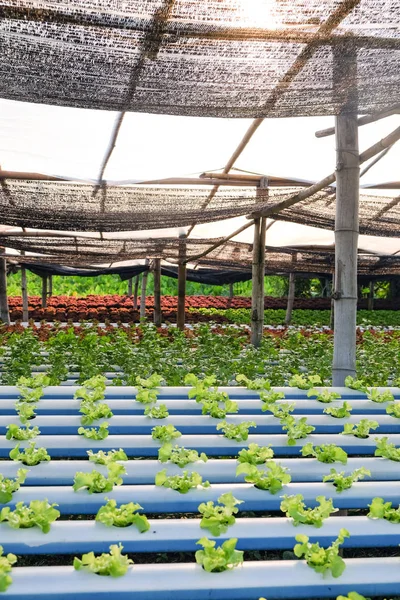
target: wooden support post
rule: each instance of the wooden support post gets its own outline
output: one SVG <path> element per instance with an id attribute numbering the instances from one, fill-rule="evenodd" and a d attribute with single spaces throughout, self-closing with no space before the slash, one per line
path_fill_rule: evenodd
<path id="1" fill-rule="evenodd" d="M 42 276 L 42 299 L 41 297 L 42 308 L 46 308 L 47 306 L 47 276 Z"/>
<path id="2" fill-rule="evenodd" d="M 26 268 L 23 266 L 21 266 L 21 285 L 22 299 L 23 315 L 22 319 L 24 323 L 29 321 L 28 302 L 28 296 L 27 279 Z"/>
<path id="3" fill-rule="evenodd" d="M 355 48 L 350 49 L 346 54 L 342 48 L 336 48 L 334 55 L 334 76 L 346 99 L 343 104 L 346 108 L 346 113 L 342 112 L 335 120 L 337 165 L 336 170 L 337 191 L 336 196 L 335 241 L 335 288 L 333 296 L 334 300 L 334 346 L 333 369 L 333 386 L 343 386 L 347 376 L 356 377 L 356 327 L 357 305 L 357 253 L 359 230 L 359 184 L 360 162 L 358 143 L 357 104 L 356 90 L 357 80 L 357 57 Z"/>
<path id="4" fill-rule="evenodd" d="M 154 320 L 154 324 L 158 327 L 160 327 L 162 322 L 161 299 L 161 260 L 161 258 L 154 259 L 154 269 L 153 273 L 154 279 L 154 314 L 153 312 Z"/>
<path id="5" fill-rule="evenodd" d="M 251 343 L 256 347 L 260 346 L 262 340 L 264 320 L 264 288 L 265 266 L 265 247 L 266 225 L 266 219 L 262 217 L 255 220 L 254 229 L 253 258 L 252 265 L 252 300 L 251 323 Z"/>
<path id="6" fill-rule="evenodd" d="M 139 285 L 140 275 L 135 276 L 134 293 L 133 306 L 134 310 L 136 310 L 138 305 L 138 293 Z"/>
<path id="7" fill-rule="evenodd" d="M 140 303 L 140 320 L 145 319 L 146 313 L 145 314 L 146 302 L 146 293 L 147 285 L 148 271 L 145 271 L 142 276 L 141 298 Z M 147 259 L 146 258 L 145 263 L 147 265 L 149 264 L 149 260 Z"/>
<path id="8" fill-rule="evenodd" d="M 8 325 L 10 324 L 10 320 L 8 303 L 7 288 L 7 267 L 5 258 L 0 257 L 0 320 L 4 323 Z M 5 248 L 0 248 L 0 254 L 5 254 Z"/>
<path id="9" fill-rule="evenodd" d="M 287 306 L 285 320 L 285 326 L 289 326 L 291 322 L 294 302 L 295 292 L 295 273 L 291 272 L 289 275 L 289 286 L 288 291 Z"/>
<path id="10" fill-rule="evenodd" d="M 367 305 L 367 309 L 371 311 L 374 309 L 374 281 L 372 280 L 370 280 L 369 285 L 369 292 Z"/>
<path id="11" fill-rule="evenodd" d="M 230 283 L 229 286 L 229 297 L 231 300 L 234 296 L 234 287 L 233 283 Z"/>
<path id="12" fill-rule="evenodd" d="M 133 285 L 133 278 L 129 278 L 128 281 L 128 288 L 127 295 L 128 297 L 132 297 Z"/>
<path id="13" fill-rule="evenodd" d="M 185 321 L 185 312 L 186 290 L 186 265 L 184 262 L 186 258 L 186 243 L 185 238 L 181 237 L 179 248 L 178 282 L 178 295 L 177 318 L 177 328 L 184 331 Z"/>
<path id="14" fill-rule="evenodd" d="M 49 275 L 48 278 L 48 297 L 51 297 L 53 294 L 53 280 L 52 275 Z"/>

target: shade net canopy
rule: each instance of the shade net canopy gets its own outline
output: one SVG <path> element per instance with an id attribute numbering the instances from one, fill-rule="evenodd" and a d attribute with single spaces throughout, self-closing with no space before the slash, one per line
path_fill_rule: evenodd
<path id="1" fill-rule="evenodd" d="M 226 0 L 133 0 L 126 2 L 79 0 L 14 0 L 0 2 L 0 42 L 2 59 L 0 69 L 0 96 L 9 99 L 86 108 L 216 117 L 271 117 L 337 114 L 343 105 L 343 86 L 337 84 L 335 73 L 342 68 L 349 50 L 355 53 L 358 67 L 357 84 L 357 102 L 360 112 L 372 112 L 388 106 L 399 98 L 400 86 L 398 29 L 393 23 L 400 9 L 398 0 Z"/>

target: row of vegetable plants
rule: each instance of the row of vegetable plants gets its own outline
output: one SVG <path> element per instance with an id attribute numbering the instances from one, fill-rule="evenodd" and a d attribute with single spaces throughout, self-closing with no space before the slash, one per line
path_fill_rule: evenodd
<path id="1" fill-rule="evenodd" d="M 190 386 L 188 396 L 202 405 L 202 414 L 219 420 L 216 429 L 229 439 L 239 442 L 248 440 L 250 428 L 256 425 L 250 421 L 236 425 L 226 422 L 227 414 L 237 412 L 237 404 L 225 393 L 218 390 L 215 376 L 201 378 L 191 373 L 185 376 L 184 383 Z M 274 456 L 272 448 L 251 444 L 238 453 L 237 474 L 244 474 L 246 481 L 258 488 L 275 494 L 292 480 L 287 470 L 271 460 Z M 287 445 L 294 445 L 296 440 L 305 438 L 314 430 L 305 417 L 297 420 L 290 414 L 293 410 L 292 406 L 279 404 L 283 394 L 271 389 L 271 382 L 265 378 L 250 379 L 242 373 L 235 378 L 248 388 L 259 392 L 263 412 L 269 411 L 278 419 L 287 435 Z M 91 440 L 102 440 L 108 436 L 108 426 L 104 422 L 93 428 L 83 427 L 104 418 L 112 418 L 112 412 L 105 402 L 106 378 L 98 375 L 85 382 L 75 395 L 79 400 L 82 425 L 77 433 Z M 121 448 L 107 453 L 88 451 L 89 460 L 107 466 L 107 477 L 98 471 L 76 473 L 73 486 L 74 491 L 85 489 L 90 493 L 109 492 L 123 483 L 124 465 L 120 463 L 128 458 Z M 344 528 L 329 548 L 321 548 L 318 543 L 311 543 L 308 536 L 298 535 L 293 550 L 296 557 L 305 559 L 307 564 L 321 574 L 328 572 L 338 578 L 346 567 L 338 548 L 350 534 Z M 35 417 L 31 407 L 43 397 L 43 388 L 51 381 L 45 374 L 28 379 L 19 379 L 20 400 L 15 404 L 22 426 L 8 426 L 7 438 L 18 441 L 32 439 L 41 433 L 36 427 L 30 428 L 28 421 Z M 217 546 L 216 541 L 203 537 L 197 541 L 202 548 L 196 552 L 195 559 L 206 571 L 219 572 L 236 567 L 243 562 L 243 552 L 236 549 L 237 539 L 230 539 Z M 17 505 L 14 511 L 5 506 L 0 513 L 0 519 L 17 528 L 38 525 L 44 533 L 59 516 L 56 505 L 34 500 L 29 506 Z M 218 505 L 212 501 L 200 504 L 198 509 L 201 516 L 200 528 L 207 529 L 216 538 L 233 525 L 241 501 L 229 493 L 218 498 Z M 291 496 L 284 495 L 280 508 L 296 525 L 303 524 L 321 527 L 324 520 L 336 511 L 332 499 L 317 497 L 318 505 L 314 508 L 306 506 L 301 495 Z M 154 425 L 151 436 L 160 443 L 159 462 L 172 462 L 182 468 L 199 460 L 206 461 L 208 456 L 172 444 L 182 435 L 173 425 Z M 122 554 L 122 548 L 112 544 L 109 553 L 96 558 L 92 552 L 74 560 L 74 567 L 103 575 L 121 576 L 127 572 L 132 560 Z M 149 529 L 147 518 L 137 512 L 143 508 L 135 503 L 118 507 L 115 501 L 109 500 L 98 512 L 96 519 L 105 524 L 121 526 L 133 524 L 143 532 Z M 168 416 L 166 406 L 157 404 L 159 387 L 163 378 L 154 372 L 148 379 L 136 375 L 136 401 L 146 405 L 144 414 L 152 419 L 162 419 Z M 208 488 L 210 484 L 196 472 L 183 471 L 181 475 L 168 476 L 165 469 L 156 474 L 155 484 L 183 493 L 198 487 Z M 307 391 L 309 396 L 324 404 L 329 404 L 339 399 L 339 393 L 314 388 L 322 382 L 319 376 L 294 375 L 291 384 Z M 343 449 L 332 444 L 319 447 L 309 443 L 302 447 L 302 456 L 312 456 L 321 462 L 346 464 L 348 456 Z M 396 403 L 390 392 L 367 388 L 363 382 L 349 379 L 346 383 L 354 389 L 366 391 L 370 401 L 395 407 L 395 411 L 387 412 L 395 418 L 400 403 Z M 33 443 L 26 449 L 21 451 L 18 445 L 11 451 L 10 458 L 31 466 L 51 459 L 44 448 L 36 449 Z M 382 498 L 373 498 L 369 507 L 369 518 L 383 518 L 393 523 L 400 522 L 400 512 Z M 332 482 L 338 493 L 351 487 L 354 482 L 370 474 L 367 469 L 360 469 L 346 477 L 332 469 L 331 475 L 323 479 Z M 0 502 L 7 502 L 25 481 L 26 469 L 19 469 L 15 480 L 0 479 Z M 343 434 L 364 438 L 368 437 L 370 429 L 377 429 L 378 423 L 363 418 L 356 426 L 344 427 Z M 376 455 L 400 462 L 400 450 L 387 442 L 387 438 L 377 438 Z M 3 560 L 4 573 L 2 581 L 5 588 L 11 583 L 9 574 L 16 557 L 10 555 Z M 350 414 L 348 403 L 344 402 L 338 413 L 323 411 L 342 419 Z M 363 598 L 352 593 L 348 598 Z"/>

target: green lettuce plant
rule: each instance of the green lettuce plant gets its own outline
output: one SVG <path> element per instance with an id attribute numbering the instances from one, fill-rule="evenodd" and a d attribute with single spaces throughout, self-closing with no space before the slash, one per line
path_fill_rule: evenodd
<path id="1" fill-rule="evenodd" d="M 200 461 L 207 462 L 208 458 L 206 454 L 204 453 L 199 454 L 195 449 L 188 449 L 176 445 L 173 447 L 171 443 L 164 443 L 158 452 L 158 460 L 162 463 L 170 462 L 177 465 L 182 468 L 188 464 Z"/>
<path id="2" fill-rule="evenodd" d="M 351 416 L 352 408 L 349 402 L 345 401 L 344 401 L 341 407 L 328 407 L 324 408 L 323 413 L 331 416 L 337 418 L 347 418 Z"/>
<path id="3" fill-rule="evenodd" d="M 12 566 L 17 562 L 17 558 L 14 554 L 10 553 L 3 555 L 3 548 L 0 544 L 0 592 L 5 592 L 12 583 L 12 578 L 10 574 L 12 570 Z"/>
<path id="4" fill-rule="evenodd" d="M 155 485 L 169 488 L 183 494 L 188 493 L 190 489 L 194 489 L 200 487 L 205 488 L 210 487 L 210 483 L 207 481 L 203 482 L 201 475 L 196 472 L 189 473 L 186 469 L 179 475 L 168 476 L 166 468 L 165 469 L 156 474 Z"/>
<path id="5" fill-rule="evenodd" d="M 258 465 L 263 464 L 274 456 L 274 452 L 270 446 L 266 447 L 260 447 L 258 444 L 252 443 L 246 448 L 241 450 L 238 454 L 237 459 L 239 463 L 248 463 L 254 465 Z"/>
<path id="6" fill-rule="evenodd" d="M 217 537 L 227 531 L 228 527 L 234 524 L 236 520 L 234 515 L 238 513 L 237 505 L 242 503 L 242 501 L 236 499 L 231 492 L 221 495 L 218 499 L 219 504 L 215 504 L 212 500 L 205 503 L 201 503 L 198 508 L 199 511 L 202 516 L 200 523 L 200 527 L 203 529 L 208 529 L 212 535 Z"/>
<path id="7" fill-rule="evenodd" d="M 138 529 L 140 533 L 147 532 L 150 528 L 150 524 L 146 516 L 137 512 L 138 510 L 142 510 L 143 508 L 140 504 L 131 502 L 127 504 L 123 504 L 118 507 L 115 500 L 106 498 L 107 503 L 98 510 L 96 517 L 96 521 L 98 521 L 109 527 L 127 527 L 133 525 Z"/>
<path id="8" fill-rule="evenodd" d="M 275 494 L 282 489 L 283 485 L 290 483 L 291 479 L 288 469 L 272 461 L 266 461 L 264 470 L 259 469 L 255 465 L 244 462 L 239 464 L 236 470 L 236 476 L 244 473 L 246 482 L 251 483 L 256 487 L 263 490 L 268 490 L 271 494 Z"/>
<path id="9" fill-rule="evenodd" d="M 318 496 L 316 499 L 318 503 L 318 506 L 311 508 L 307 508 L 304 502 L 304 497 L 300 494 L 296 494 L 298 495 L 284 496 L 279 509 L 286 514 L 286 517 L 291 518 L 295 527 L 301 524 L 312 525 L 315 527 L 320 528 L 323 524 L 324 520 L 328 518 L 331 514 L 338 511 L 339 509 L 334 508 L 332 499 L 327 500 L 325 496 Z"/>
<path id="10" fill-rule="evenodd" d="M 105 403 L 96 403 L 89 401 L 83 400 L 80 405 L 79 412 L 82 413 L 81 422 L 83 426 L 92 425 L 96 421 L 105 418 L 111 418 L 113 414 L 109 406 Z"/>
<path id="11" fill-rule="evenodd" d="M 348 455 L 342 448 L 337 446 L 334 444 L 324 444 L 319 446 L 315 446 L 311 443 L 307 443 L 302 447 L 301 452 L 302 456 L 306 457 L 311 456 L 315 458 L 320 462 L 326 463 L 330 463 L 339 462 L 343 464 L 347 464 Z"/>
<path id="12" fill-rule="evenodd" d="M 311 432 L 315 431 L 315 427 L 307 424 L 307 418 L 303 417 L 297 420 L 291 415 L 289 415 L 281 420 L 282 425 L 282 429 L 287 432 L 288 440 L 288 445 L 292 446 L 296 444 L 296 440 L 306 438 Z"/>
<path id="13" fill-rule="evenodd" d="M 40 435 L 40 429 L 36 426 L 32 428 L 29 424 L 23 427 L 16 424 L 11 424 L 6 427 L 7 431 L 6 436 L 7 441 L 8 440 L 14 439 L 19 441 L 23 441 L 31 439 Z"/>
<path id="14" fill-rule="evenodd" d="M 156 426 L 152 428 L 152 439 L 160 442 L 163 444 L 167 443 L 174 439 L 181 437 L 182 433 L 171 424 L 168 425 Z"/>
<path id="15" fill-rule="evenodd" d="M 327 389 L 319 390 L 312 388 L 307 392 L 307 397 L 313 397 L 319 402 L 325 403 L 329 403 L 341 398 L 340 394 L 336 392 L 330 391 Z"/>
<path id="16" fill-rule="evenodd" d="M 22 485 L 25 481 L 28 470 L 21 468 L 18 469 L 16 478 L 6 478 L 0 473 L 0 504 L 6 504 L 12 500 L 13 493 L 19 490 L 21 483 Z"/>
<path id="17" fill-rule="evenodd" d="M 161 404 L 158 406 L 146 406 L 144 413 L 144 415 L 150 418 L 155 419 L 163 419 L 168 417 L 169 413 L 167 408 L 165 404 Z"/>
<path id="18" fill-rule="evenodd" d="M 388 443 L 388 437 L 383 437 L 381 438 L 375 438 L 377 446 L 374 455 L 398 462 L 400 462 L 400 447 L 398 448 L 392 443 Z"/>
<path id="19" fill-rule="evenodd" d="M 373 519 L 383 519 L 387 520 L 392 523 L 400 523 L 400 506 L 396 509 L 392 507 L 392 502 L 385 502 L 383 498 L 375 497 L 372 501 L 370 505 L 368 505 L 370 510 L 367 516 Z"/>
<path id="20" fill-rule="evenodd" d="M 373 420 L 365 419 L 361 419 L 359 423 L 355 424 L 345 423 L 344 428 L 341 434 L 346 435 L 353 435 L 358 438 L 365 439 L 369 437 L 370 430 L 376 430 L 379 426 L 378 422 Z"/>
<path id="21" fill-rule="evenodd" d="M 122 555 L 123 545 L 110 545 L 110 553 L 104 553 L 97 557 L 91 552 L 84 554 L 81 559 L 75 557 L 73 564 L 75 570 L 84 570 L 99 575 L 104 576 L 119 577 L 125 575 L 127 572 L 130 564 L 134 562 L 125 555 Z"/>
<path id="22" fill-rule="evenodd" d="M 251 380 L 246 375 L 242 374 L 238 374 L 236 377 L 236 381 L 244 386 L 250 390 L 271 390 L 271 384 L 269 380 L 264 378 L 258 378 Z"/>
<path id="23" fill-rule="evenodd" d="M 95 493 L 109 492 L 113 490 L 114 485 L 122 485 L 123 481 L 121 476 L 126 473 L 125 467 L 119 463 L 113 462 L 107 465 L 108 476 L 107 477 L 95 470 L 91 472 L 78 472 L 75 474 L 73 488 L 75 492 L 81 489 L 86 489 L 90 494 Z"/>
<path id="24" fill-rule="evenodd" d="M 304 558 L 309 566 L 319 573 L 324 574 L 330 572 L 335 579 L 342 574 L 346 566 L 344 560 L 339 554 L 339 546 L 344 543 L 345 538 L 349 538 L 350 534 L 347 530 L 342 528 L 337 539 L 326 549 L 320 547 L 319 543 L 310 543 L 307 535 L 297 535 L 295 539 L 299 543 L 294 546 L 294 554 L 299 558 Z"/>
<path id="25" fill-rule="evenodd" d="M 196 543 L 204 548 L 195 553 L 196 562 L 202 566 L 204 570 L 208 572 L 219 573 L 224 571 L 233 569 L 243 563 L 243 552 L 236 550 L 237 538 L 232 538 L 226 541 L 220 546 L 216 548 L 216 542 L 203 537 Z"/>
<path id="26" fill-rule="evenodd" d="M 108 422 L 104 422 L 98 427 L 89 428 L 81 427 L 78 428 L 78 434 L 83 436 L 88 439 L 101 440 L 106 439 L 109 434 L 108 426 L 109 426 Z"/>
<path id="27" fill-rule="evenodd" d="M 343 491 L 352 487 L 353 483 L 359 481 L 363 479 L 367 476 L 371 476 L 371 471 L 362 467 L 355 470 L 349 476 L 345 476 L 344 472 L 338 473 L 333 467 L 330 471 L 330 475 L 324 476 L 323 482 L 332 482 L 336 489 L 339 493 Z"/>
<path id="28" fill-rule="evenodd" d="M 393 394 L 388 390 L 381 392 L 376 388 L 368 388 L 367 393 L 367 398 L 372 401 L 378 403 L 393 402 L 394 400 Z"/>
<path id="29" fill-rule="evenodd" d="M 255 428 L 257 424 L 253 421 L 243 422 L 236 425 L 231 423 L 227 423 L 226 421 L 221 421 L 217 426 L 217 431 L 222 431 L 224 436 L 228 439 L 234 440 L 238 442 L 247 440 L 249 435 L 249 431 L 250 427 Z"/>
<path id="30" fill-rule="evenodd" d="M 36 443 L 32 440 L 27 448 L 20 450 L 20 444 L 18 444 L 10 451 L 9 456 L 12 460 L 21 462 L 28 466 L 35 466 L 42 462 L 50 461 L 51 458 L 46 449 L 42 447 L 36 449 Z"/>
<path id="31" fill-rule="evenodd" d="M 116 450 L 114 449 L 107 452 L 101 450 L 94 454 L 92 450 L 88 450 L 87 453 L 89 457 L 89 461 L 96 463 L 94 464 L 108 465 L 114 462 L 119 461 L 126 461 L 129 459 L 123 449 Z"/>
<path id="32" fill-rule="evenodd" d="M 22 502 L 18 502 L 14 510 L 9 507 L 3 507 L 0 512 L 0 522 L 7 522 L 9 526 L 15 529 L 22 529 L 31 528 L 35 526 L 39 527 L 43 533 L 48 533 L 53 522 L 59 518 L 60 512 L 55 508 L 59 504 L 49 504 L 47 500 L 32 500 L 28 506 Z"/>

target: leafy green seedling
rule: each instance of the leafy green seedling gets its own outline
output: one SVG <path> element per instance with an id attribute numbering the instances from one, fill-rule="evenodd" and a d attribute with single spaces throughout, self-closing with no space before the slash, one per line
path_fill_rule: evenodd
<path id="1" fill-rule="evenodd" d="M 195 398 L 197 402 L 201 402 L 209 396 L 209 392 L 211 387 L 213 387 L 213 391 L 217 392 L 217 387 L 215 387 L 216 381 L 216 376 L 214 375 L 205 377 L 204 379 L 201 379 L 192 373 L 190 373 L 185 376 L 184 381 L 185 385 L 189 385 L 193 387 L 188 392 L 188 398 Z"/>
<path id="2" fill-rule="evenodd" d="M 236 476 L 244 473 L 246 482 L 251 483 L 256 487 L 263 490 L 267 490 L 272 494 L 274 494 L 281 490 L 284 484 L 290 483 L 291 477 L 286 468 L 272 461 L 267 461 L 265 464 L 266 469 L 262 470 L 257 468 L 257 466 L 245 462 L 239 464 L 236 470 Z"/>
<path id="3" fill-rule="evenodd" d="M 254 465 L 258 465 L 263 464 L 274 456 L 274 452 L 270 446 L 266 447 L 260 447 L 258 444 L 252 443 L 246 448 L 241 450 L 238 454 L 237 459 L 239 463 L 248 463 Z"/>
<path id="4" fill-rule="evenodd" d="M 400 402 L 396 402 L 388 405 L 386 409 L 386 413 L 396 418 L 400 419 Z"/>
<path id="5" fill-rule="evenodd" d="M 144 415 L 150 418 L 157 419 L 163 419 L 169 417 L 169 413 L 167 408 L 165 404 L 161 404 L 158 406 L 146 406 L 144 413 Z"/>
<path id="6" fill-rule="evenodd" d="M 40 431 L 38 427 L 30 427 L 29 424 L 23 427 L 16 424 L 11 424 L 7 426 L 6 440 L 7 438 L 8 440 L 15 439 L 21 441 L 27 440 L 31 439 L 40 435 Z"/>
<path id="7" fill-rule="evenodd" d="M 307 376 L 299 374 L 296 374 L 291 377 L 288 383 L 289 387 L 296 387 L 300 389 L 307 390 L 313 388 L 318 385 L 323 385 L 322 378 L 318 375 L 311 375 Z"/>
<path id="8" fill-rule="evenodd" d="M 183 494 L 188 493 L 190 489 L 194 489 L 200 487 L 205 488 L 210 487 L 210 483 L 207 481 L 203 482 L 201 475 L 196 472 L 189 473 L 187 470 L 183 471 L 182 475 L 167 476 L 167 470 L 165 469 L 156 474 L 155 483 L 156 486 L 162 486 L 179 492 Z"/>
<path id="9" fill-rule="evenodd" d="M 282 429 L 287 432 L 288 440 L 288 445 L 292 446 L 296 444 L 296 440 L 306 438 L 311 432 L 315 431 L 315 427 L 307 424 L 307 418 L 303 417 L 297 420 L 291 415 L 289 415 L 282 420 Z"/>
<path id="10" fill-rule="evenodd" d="M 328 407 L 324 408 L 323 413 L 324 413 L 336 418 L 347 418 L 351 416 L 352 407 L 351 406 L 349 402 L 345 401 L 344 401 L 341 407 Z"/>
<path id="11" fill-rule="evenodd" d="M 239 374 L 235 377 L 237 382 L 243 384 L 247 389 L 252 390 L 271 390 L 271 384 L 269 380 L 264 378 L 259 378 L 252 380 L 243 374 Z"/>
<path id="12" fill-rule="evenodd" d="M 272 404 L 264 404 L 261 409 L 263 413 L 268 411 L 272 413 L 274 417 L 279 418 L 277 419 L 282 420 L 289 416 L 291 412 L 295 411 L 295 406 L 294 402 L 289 404 L 282 404 L 278 405 Z"/>
<path id="13" fill-rule="evenodd" d="M 202 514 L 202 518 L 200 522 L 200 527 L 203 529 L 208 529 L 212 535 L 217 537 L 227 531 L 228 527 L 234 524 L 236 520 L 234 515 L 240 510 L 235 506 L 242 503 L 242 501 L 238 500 L 230 493 L 223 494 L 218 498 L 219 506 L 212 501 L 208 501 L 207 503 L 201 503 L 198 508 L 199 512 Z"/>
<path id="14" fill-rule="evenodd" d="M 114 462 L 119 461 L 126 461 L 129 459 L 123 449 L 116 450 L 114 449 L 107 452 L 101 450 L 94 454 L 92 450 L 88 450 L 87 453 L 89 457 L 89 461 L 96 463 L 94 464 L 108 465 Z"/>
<path id="15" fill-rule="evenodd" d="M 29 443 L 29 447 L 20 450 L 20 444 L 18 444 L 10 451 L 9 456 L 12 460 L 21 462 L 28 466 L 35 466 L 41 462 L 50 461 L 51 458 L 46 449 L 42 447 L 36 448 L 36 443 L 33 441 Z"/>
<path id="16" fill-rule="evenodd" d="M 370 505 L 368 505 L 370 510 L 367 516 L 373 519 L 383 519 L 387 520 L 392 523 L 400 523 L 400 506 L 396 509 L 392 508 L 392 502 L 385 502 L 381 497 L 374 497 Z"/>
<path id="17" fill-rule="evenodd" d="M 338 472 L 333 467 L 330 471 L 330 475 L 324 476 L 323 482 L 332 482 L 336 489 L 339 493 L 343 491 L 352 487 L 353 483 L 363 479 L 367 476 L 371 477 L 371 472 L 363 467 L 355 470 L 349 476 L 345 476 L 344 472 Z"/>
<path id="18" fill-rule="evenodd" d="M 221 421 L 217 426 L 217 431 L 222 431 L 224 436 L 228 439 L 234 440 L 238 442 L 247 440 L 249 435 L 249 429 L 252 427 L 256 428 L 256 423 L 253 421 L 243 422 L 236 425 L 231 423 L 227 423 L 226 421 Z"/>
<path id="19" fill-rule="evenodd" d="M 341 434 L 346 435 L 353 435 L 358 438 L 365 439 L 369 437 L 370 430 L 376 430 L 379 426 L 378 422 L 376 421 L 366 419 L 362 419 L 358 424 L 345 423 L 343 431 Z"/>
<path id="20" fill-rule="evenodd" d="M 152 439 L 158 441 L 164 444 L 174 439 L 181 437 L 182 433 L 171 424 L 168 425 L 156 426 L 152 429 Z"/>
<path id="21" fill-rule="evenodd" d="M 50 385 L 50 377 L 44 373 L 40 373 L 30 377 L 20 377 L 17 382 L 17 388 L 23 388 L 36 389 L 46 387 Z"/>
<path id="22" fill-rule="evenodd" d="M 381 438 L 375 438 L 377 446 L 374 455 L 398 462 L 400 462 L 400 447 L 398 448 L 392 443 L 388 443 L 388 437 L 383 437 Z"/>
<path id="23" fill-rule="evenodd" d="M 299 543 L 294 546 L 294 554 L 299 558 L 304 558 L 309 566 L 319 573 L 325 574 L 330 571 L 333 577 L 337 578 L 342 574 L 345 569 L 345 563 L 343 559 L 339 554 L 339 547 L 350 534 L 346 529 L 341 529 L 338 538 L 326 549 L 320 547 L 319 543 L 310 543 L 307 535 L 297 535 L 295 539 Z"/>
<path id="24" fill-rule="evenodd" d="M 215 547 L 217 543 L 213 540 L 210 540 L 204 537 L 199 540 L 197 544 L 202 546 L 203 550 L 198 550 L 195 554 L 196 562 L 202 566 L 205 571 L 210 572 L 219 573 L 224 571 L 233 569 L 243 563 L 243 552 L 236 550 L 237 538 L 232 538 L 225 541 L 220 547 Z"/>
<path id="25" fill-rule="evenodd" d="M 105 418 L 111 418 L 113 414 L 109 406 L 105 403 L 96 403 L 89 401 L 81 401 L 79 412 L 82 413 L 81 421 L 82 425 L 91 425 L 96 421 Z"/>
<path id="26" fill-rule="evenodd" d="M 271 390 L 267 392 L 260 392 L 260 399 L 264 404 L 261 409 L 264 413 L 266 410 L 265 405 L 275 404 L 278 400 L 281 400 L 285 398 L 285 394 L 283 392 L 279 392 Z"/>
<path id="27" fill-rule="evenodd" d="M 358 593 L 353 591 L 354 592 L 349 592 L 347 596 L 343 596 L 341 595 L 336 598 L 336 600 L 372 600 L 369 598 L 367 598 Z"/>
<path id="28" fill-rule="evenodd" d="M 367 393 L 367 398 L 372 401 L 378 403 L 392 402 L 394 401 L 394 397 L 392 393 L 388 390 L 381 392 L 376 388 L 368 388 Z"/>
<path id="29" fill-rule="evenodd" d="M 347 464 L 348 455 L 342 448 L 337 446 L 334 444 L 324 444 L 319 446 L 315 446 L 311 443 L 307 443 L 302 447 L 301 452 L 302 456 L 306 457 L 311 456 L 315 458 L 320 462 L 326 463 L 330 463 L 339 462 L 343 464 Z"/>
<path id="30" fill-rule="evenodd" d="M 296 494 L 298 495 L 284 496 L 280 506 L 280 510 L 285 513 L 287 518 L 292 518 L 294 527 L 301 524 L 312 525 L 315 527 L 319 528 L 323 525 L 323 521 L 333 513 L 338 511 L 339 509 L 334 508 L 332 499 L 327 500 L 325 496 L 318 496 L 316 499 L 319 505 L 314 508 L 307 508 L 304 502 L 304 497 L 300 494 Z"/>
<path id="31" fill-rule="evenodd" d="M 26 424 L 28 421 L 36 417 L 36 414 L 34 406 L 33 407 L 31 403 L 25 402 L 17 402 L 16 405 L 16 411 L 19 416 L 19 419 L 22 424 Z"/>
<path id="32" fill-rule="evenodd" d="M 16 479 L 6 478 L 0 473 L 0 504 L 6 504 L 11 501 L 13 493 L 19 490 L 21 483 L 22 485 L 25 481 L 28 470 L 22 468 L 17 470 L 17 474 Z"/>
<path id="33" fill-rule="evenodd" d="M 123 545 L 110 545 L 110 553 L 104 553 L 97 557 L 91 552 L 83 555 L 81 559 L 75 557 L 73 564 L 75 570 L 84 570 L 103 576 L 119 577 L 125 575 L 127 572 L 130 564 L 134 562 L 125 555 L 122 555 Z"/>
<path id="34" fill-rule="evenodd" d="M 3 507 L 0 512 L 0 522 L 8 522 L 8 525 L 14 529 L 22 529 L 31 528 L 35 526 L 39 527 L 43 533 L 49 533 L 51 524 L 60 517 L 60 512 L 55 508 L 59 504 L 49 504 L 47 500 L 32 500 L 28 506 L 22 502 L 18 502 L 14 510 L 9 507 Z"/>
<path id="35" fill-rule="evenodd" d="M 14 554 L 10 553 L 6 555 L 3 555 L 3 548 L 4 547 L 0 546 L 0 592 L 5 592 L 12 582 L 12 578 L 10 574 L 12 570 L 12 566 L 17 562 L 17 558 Z"/>
<path id="36" fill-rule="evenodd" d="M 150 528 L 150 524 L 146 516 L 137 512 L 138 510 L 142 510 L 144 508 L 139 504 L 131 502 L 127 504 L 123 504 L 118 507 L 115 500 L 106 498 L 107 503 L 98 510 L 96 517 L 96 521 L 98 521 L 109 527 L 127 527 L 133 525 L 138 529 L 140 533 L 147 532 Z"/>
<path id="37" fill-rule="evenodd" d="M 74 395 L 75 400 L 80 398 L 86 401 L 93 402 L 97 402 L 105 399 L 106 383 L 107 380 L 105 376 L 97 375 L 83 382 L 83 387 L 77 390 Z"/>
<path id="38" fill-rule="evenodd" d="M 330 391 L 327 389 L 319 390 L 312 388 L 307 392 L 307 397 L 314 397 L 318 402 L 325 403 L 329 403 L 333 401 L 341 398 L 341 395 L 336 392 Z"/>
<path id="39" fill-rule="evenodd" d="M 237 403 L 233 401 L 228 399 L 223 401 L 212 398 L 210 399 L 204 399 L 202 402 L 202 415 L 209 414 L 211 417 L 219 419 L 224 419 L 228 413 L 238 413 L 238 407 Z"/>
<path id="40" fill-rule="evenodd" d="M 367 385 L 364 381 L 360 379 L 356 379 L 348 375 L 345 379 L 345 386 L 351 389 L 357 390 L 366 393 L 367 391 Z"/>
<path id="41" fill-rule="evenodd" d="M 83 436 L 88 439 L 101 440 L 106 439 L 109 434 L 108 425 L 110 425 L 106 422 L 97 427 L 90 428 L 78 427 L 78 434 Z"/>
<path id="42" fill-rule="evenodd" d="M 204 453 L 199 454 L 196 450 L 183 448 L 176 445 L 174 448 L 171 443 L 166 443 L 158 450 L 158 460 L 162 463 L 170 462 L 177 465 L 182 468 L 188 464 L 193 463 L 199 461 L 207 462 L 208 458 L 206 454 Z"/>
<path id="43" fill-rule="evenodd" d="M 109 492 L 113 490 L 114 485 L 121 485 L 123 482 L 121 475 L 125 474 L 125 468 L 123 465 L 114 462 L 109 464 L 107 467 L 108 475 L 107 477 L 95 470 L 89 473 L 83 472 L 78 472 L 75 474 L 73 488 L 75 492 L 81 489 L 86 489 L 90 494 L 95 493 Z"/>

